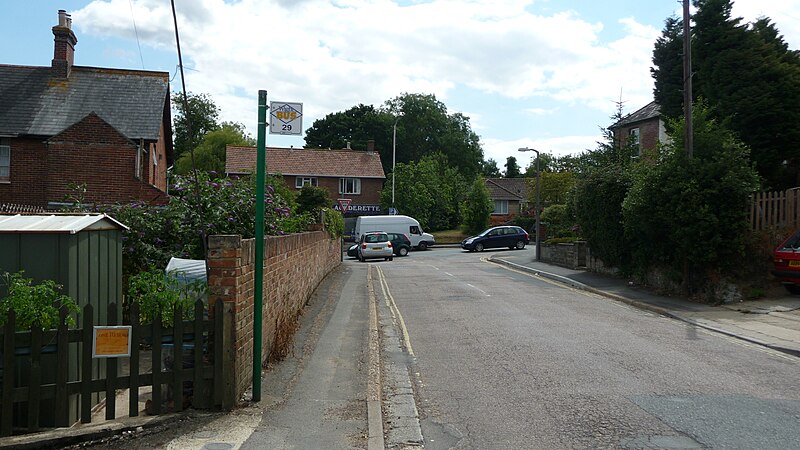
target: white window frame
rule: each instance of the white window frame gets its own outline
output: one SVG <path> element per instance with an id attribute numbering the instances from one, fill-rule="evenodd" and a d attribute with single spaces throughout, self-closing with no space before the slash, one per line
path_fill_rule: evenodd
<path id="1" fill-rule="evenodd" d="M 301 189 L 304 185 L 318 186 L 318 179 L 315 177 L 307 177 L 297 176 L 295 186 L 297 189 Z"/>
<path id="2" fill-rule="evenodd" d="M 340 178 L 339 189 L 339 194 L 360 195 L 361 193 L 361 185 L 360 178 Z"/>
<path id="3" fill-rule="evenodd" d="M 10 180 L 11 152 L 10 143 L 8 138 L 0 138 L 0 182 L 6 183 L 11 181 Z M 7 174 L 3 176 L 2 172 L 7 172 Z"/>
<path id="4" fill-rule="evenodd" d="M 641 151 L 640 138 L 640 127 L 636 127 L 629 130 L 629 139 L 628 141 L 629 145 L 635 145 L 638 150 L 640 155 Z"/>
<path id="5" fill-rule="evenodd" d="M 494 200 L 494 210 L 491 214 L 500 215 L 507 215 L 508 213 L 509 201 L 507 200 Z"/>

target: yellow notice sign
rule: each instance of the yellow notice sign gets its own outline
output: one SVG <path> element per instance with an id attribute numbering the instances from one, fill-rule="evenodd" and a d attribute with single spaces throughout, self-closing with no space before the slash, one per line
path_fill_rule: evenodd
<path id="1" fill-rule="evenodd" d="M 95 326 L 93 330 L 93 358 L 106 358 L 130 356 L 131 344 L 131 326 Z"/>

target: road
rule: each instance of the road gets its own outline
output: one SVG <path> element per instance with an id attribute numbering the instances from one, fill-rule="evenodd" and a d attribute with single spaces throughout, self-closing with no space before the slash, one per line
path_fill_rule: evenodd
<path id="1" fill-rule="evenodd" d="M 404 320 L 408 363 L 426 449 L 456 449 L 673 448 L 704 448 L 781 449 L 800 448 L 800 363 L 798 359 L 706 331 L 604 298 L 500 267 L 485 260 L 487 256 L 501 257 L 505 250 L 469 253 L 456 249 L 440 248 L 387 262 L 373 263 L 388 287 L 388 293 Z"/>

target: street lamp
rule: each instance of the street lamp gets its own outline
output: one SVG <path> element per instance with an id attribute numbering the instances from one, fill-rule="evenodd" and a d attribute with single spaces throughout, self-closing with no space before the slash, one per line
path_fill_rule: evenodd
<path id="1" fill-rule="evenodd" d="M 541 178 L 539 163 L 540 157 L 539 151 L 531 148 L 524 147 L 517 150 L 520 152 L 525 152 L 532 151 L 536 153 L 536 188 L 535 209 L 536 213 L 535 222 L 535 230 L 536 234 L 535 239 L 535 257 L 536 261 L 541 261 L 540 220 L 540 176 Z"/>

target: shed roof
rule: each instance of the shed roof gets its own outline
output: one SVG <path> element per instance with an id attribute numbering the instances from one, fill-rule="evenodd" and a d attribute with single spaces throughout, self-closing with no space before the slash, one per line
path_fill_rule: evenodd
<path id="1" fill-rule="evenodd" d="M 63 214 L 41 215 L 29 215 L 17 214 L 15 215 L 0 215 L 0 233 L 64 233 L 75 234 L 81 231 L 90 230 L 127 229 L 129 228 L 106 214 Z"/>
<path id="2" fill-rule="evenodd" d="M 340 150 L 266 147 L 266 158 L 267 172 L 271 174 L 279 173 L 283 175 L 296 176 L 341 177 L 376 178 L 384 179 L 385 175 L 382 167 L 379 153 L 344 149 Z M 226 150 L 226 173 L 233 174 L 240 174 L 254 172 L 256 168 L 256 147 L 246 147 L 228 146 Z"/>
<path id="3" fill-rule="evenodd" d="M 52 78 L 52 68 L 46 67 L 0 65 L 0 125 L 0 135 L 22 136 L 26 135 L 43 136 L 54 136 L 94 112 L 130 140 L 158 140 L 166 102 L 168 101 L 168 73 L 73 66 L 68 79 Z"/>

